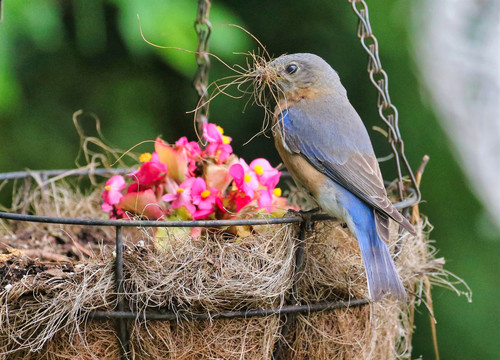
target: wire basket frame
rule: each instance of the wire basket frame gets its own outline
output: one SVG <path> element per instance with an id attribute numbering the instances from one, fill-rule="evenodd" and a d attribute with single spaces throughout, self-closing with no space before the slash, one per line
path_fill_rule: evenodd
<path id="1" fill-rule="evenodd" d="M 128 322 L 137 320 L 174 321 L 181 319 L 194 321 L 199 320 L 227 318 L 240 318 L 244 319 L 277 315 L 285 318 L 282 334 L 286 335 L 289 330 L 290 324 L 297 314 L 309 314 L 324 311 L 360 306 L 370 303 L 369 299 L 351 299 L 347 301 L 334 301 L 306 304 L 292 303 L 296 297 L 296 290 L 293 285 L 288 304 L 278 308 L 256 309 L 250 309 L 243 311 L 217 312 L 201 313 L 195 314 L 169 310 L 165 311 L 148 311 L 139 313 L 128 310 L 125 302 L 123 285 L 124 271 L 124 263 L 123 252 L 125 247 L 122 234 L 122 227 L 200 227 L 235 226 L 260 226 L 274 224 L 297 224 L 300 228 L 295 252 L 294 281 L 299 277 L 304 265 L 304 249 L 306 233 L 312 222 L 330 220 L 334 219 L 326 214 L 310 214 L 298 213 L 292 216 L 287 216 L 279 218 L 263 218 L 228 220 L 155 221 L 141 220 L 111 220 L 59 217 L 23 214 L 0 211 L 0 219 L 28 222 L 45 223 L 65 225 L 100 226 L 115 227 L 115 251 L 116 255 L 114 276 L 117 296 L 117 309 L 112 311 L 93 311 L 88 316 L 93 319 L 110 319 L 116 321 L 117 332 L 123 359 L 129 359 L 129 341 Z M 28 182 L 33 178 L 37 178 L 46 183 L 50 178 L 72 176 L 91 176 L 96 175 L 105 176 L 129 173 L 131 169 L 78 169 L 76 170 L 55 170 L 0 173 L 0 181 L 16 180 L 23 179 Z M 414 205 L 406 201 L 393 204 L 399 208 L 404 208 Z M 275 346 L 272 358 L 277 358 L 281 345 L 279 341 Z M 284 173 L 282 178 L 289 178 L 290 174 Z"/>

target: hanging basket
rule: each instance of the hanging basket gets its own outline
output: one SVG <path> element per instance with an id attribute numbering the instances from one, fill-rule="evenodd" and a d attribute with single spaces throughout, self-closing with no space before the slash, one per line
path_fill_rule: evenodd
<path id="1" fill-rule="evenodd" d="M 18 207 L 34 210 L 37 215 L 24 215 L 2 212 L 0 217 L 5 219 L 0 234 L 2 244 L 33 244 L 30 249 L 3 247 L 0 257 L 0 324 L 0 353 L 7 359 L 119 359 L 125 352 L 129 358 L 178 359 L 220 358 L 227 359 L 331 359 L 392 359 L 409 357 L 414 297 L 407 303 L 400 303 L 387 296 L 381 303 L 369 303 L 363 265 L 356 239 L 342 223 L 320 214 L 303 217 L 294 214 L 281 218 L 260 218 L 240 220 L 167 222 L 153 221 L 88 220 L 99 211 L 100 194 L 96 191 L 83 195 L 64 180 L 32 186 L 27 182 L 17 193 L 30 195 L 19 200 Z M 393 226 L 390 246 L 401 278 L 410 293 L 421 280 L 421 275 L 438 272 L 442 263 L 432 258 L 432 252 L 419 228 L 419 236 L 399 235 L 397 227 Z M 192 238 L 183 227 L 206 226 L 214 229 L 229 226 L 254 226 L 254 234 L 244 238 L 226 236 L 215 230 L 205 238 Z M 86 261 L 64 261 L 70 244 L 80 244 L 84 240 L 94 255 Z M 165 228 L 160 242 L 151 240 L 156 227 Z M 39 173 L 25 173 L 26 179 Z"/>

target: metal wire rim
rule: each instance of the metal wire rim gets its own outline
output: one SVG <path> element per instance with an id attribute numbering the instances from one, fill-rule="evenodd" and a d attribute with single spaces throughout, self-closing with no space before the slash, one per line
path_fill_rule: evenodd
<path id="1" fill-rule="evenodd" d="M 347 301 L 337 301 L 316 303 L 300 305 L 285 305 L 279 308 L 267 309 L 248 310 L 217 313 L 213 312 L 207 313 L 163 312 L 157 311 L 151 311 L 144 313 L 139 313 L 123 311 L 95 311 L 90 313 L 89 318 L 96 318 L 119 319 L 147 321 L 145 320 L 156 321 L 200 320 L 243 318 L 245 319 L 257 317 L 264 317 L 274 315 L 299 314 L 308 314 L 328 310 L 361 306 L 369 303 L 369 299 L 352 299 Z"/>
<path id="2" fill-rule="evenodd" d="M 0 211 L 0 218 L 12 220 L 34 222 L 70 225 L 104 226 L 145 227 L 206 227 L 256 225 L 283 224 L 290 223 L 301 223 L 304 219 L 301 215 L 288 216 L 280 218 L 263 218 L 228 220 L 185 220 L 181 221 L 145 220 L 124 220 L 69 218 L 23 214 Z M 95 175 L 102 176 L 132 173 L 133 169 L 107 169 L 103 168 L 99 169 L 85 169 L 70 169 L 27 171 L 0 173 L 0 181 L 20 179 L 25 179 L 36 176 L 46 182 L 50 177 L 62 176 L 90 176 Z M 415 195 L 415 190 L 411 188 L 410 191 L 412 195 L 404 200 L 392 205 L 400 210 L 415 205 L 418 199 Z M 326 214 L 313 214 L 310 219 L 314 221 L 329 220 L 334 219 Z M 285 179 L 289 179 L 291 175 L 287 172 L 283 172 L 281 176 Z"/>

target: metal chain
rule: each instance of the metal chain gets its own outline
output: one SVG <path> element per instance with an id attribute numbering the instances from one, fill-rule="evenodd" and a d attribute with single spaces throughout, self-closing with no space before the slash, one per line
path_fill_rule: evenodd
<path id="1" fill-rule="evenodd" d="M 369 57 L 368 62 L 367 70 L 369 74 L 370 80 L 377 90 L 378 94 L 377 105 L 380 118 L 388 125 L 388 135 L 387 139 L 390 145 L 395 158 L 398 175 L 398 189 L 401 200 L 404 198 L 404 193 L 403 176 L 401 166 L 402 162 L 410 178 L 416 193 L 415 203 L 419 203 L 421 196 L 419 188 L 412 170 L 404 152 L 404 143 L 399 130 L 398 123 L 398 113 L 397 109 L 391 102 L 388 87 L 388 78 L 387 74 L 383 69 L 380 60 L 378 42 L 372 31 L 369 19 L 368 6 L 364 0 L 348 0 L 352 5 L 354 11 L 358 18 L 358 22 L 357 35 L 360 40 L 362 45 Z"/>
<path id="2" fill-rule="evenodd" d="M 198 131 L 201 135 L 203 123 L 208 122 L 208 106 L 207 102 L 208 98 L 208 93 L 207 89 L 208 83 L 208 74 L 210 63 L 210 59 L 208 53 L 208 42 L 212 29 L 212 25 L 208 19 L 211 5 L 211 0 L 198 0 L 198 8 L 197 15 L 194 26 L 198 37 L 198 43 L 196 53 L 196 60 L 198 67 L 193 83 L 193 85 L 197 92 L 199 97 L 199 104 L 201 107 L 195 112 L 195 119 Z"/>

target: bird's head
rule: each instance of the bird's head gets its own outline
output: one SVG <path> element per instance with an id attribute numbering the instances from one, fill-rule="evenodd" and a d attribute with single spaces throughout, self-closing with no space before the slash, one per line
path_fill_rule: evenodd
<path id="1" fill-rule="evenodd" d="M 300 97 L 304 94 L 309 94 L 317 92 L 325 94 L 337 91 L 345 92 L 337 74 L 326 61 L 317 55 L 306 53 L 296 53 L 298 54 L 283 55 L 258 67 L 253 73 L 256 80 L 256 85 L 259 87 L 266 84 L 277 91 L 279 97 Z"/>

